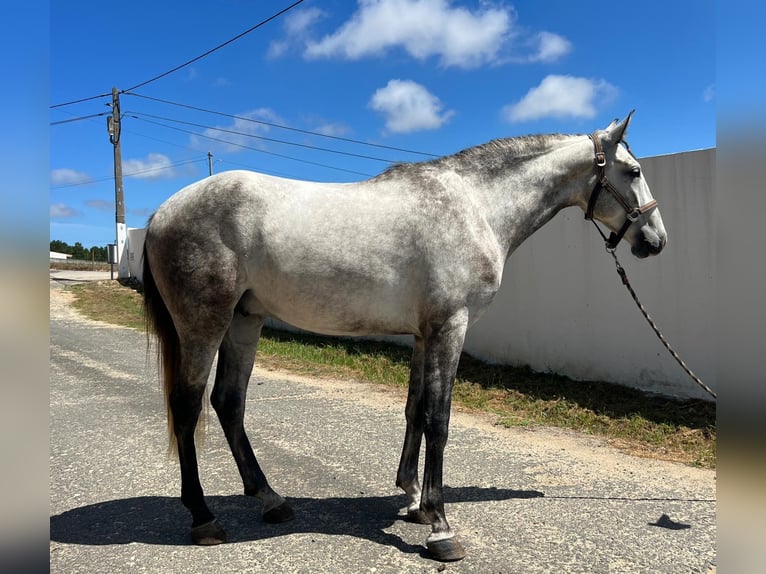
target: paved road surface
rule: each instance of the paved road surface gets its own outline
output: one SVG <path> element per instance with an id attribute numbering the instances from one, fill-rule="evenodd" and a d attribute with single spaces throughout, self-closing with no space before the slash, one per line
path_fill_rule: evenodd
<path id="1" fill-rule="evenodd" d="M 165 455 L 166 439 L 162 400 L 151 358 L 148 362 L 143 334 L 81 319 L 69 308 L 58 282 L 51 281 L 51 382 L 50 387 L 51 571 L 65 573 L 216 572 L 436 573 L 440 566 L 422 553 L 427 527 L 404 522 L 396 516 L 405 499 L 393 485 L 403 433 L 403 398 L 362 384 L 310 380 L 259 371 L 253 377 L 247 405 L 247 429 L 271 484 L 295 505 L 297 520 L 283 525 L 263 525 L 257 502 L 241 495 L 241 483 L 215 417 L 211 417 L 205 446 L 201 448 L 201 476 L 211 506 L 229 534 L 230 544 L 205 548 L 191 546 L 188 531 L 190 517 L 180 503 L 177 463 Z M 454 416 L 445 462 L 447 513 L 469 553 L 464 561 L 446 565 L 446 573 L 706 573 L 714 570 L 716 537 L 715 473 L 623 455 L 595 440 L 560 431 L 497 428 L 488 419 L 457 412 Z"/>
<path id="2" fill-rule="evenodd" d="M 108 271 L 70 270 L 56 269 L 50 269 L 50 276 L 51 282 L 61 285 L 68 284 L 90 281 L 107 280 L 112 279 L 112 273 Z M 118 276 L 115 270 L 114 277 Z"/>

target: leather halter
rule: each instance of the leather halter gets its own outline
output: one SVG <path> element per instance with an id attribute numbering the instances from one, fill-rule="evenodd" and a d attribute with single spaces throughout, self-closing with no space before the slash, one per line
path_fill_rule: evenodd
<path id="1" fill-rule="evenodd" d="M 589 136 L 593 143 L 595 155 L 595 161 L 597 173 L 597 181 L 591 193 L 585 214 L 585 220 L 593 220 L 594 224 L 606 243 L 607 250 L 614 251 L 617 245 L 625 234 L 632 223 L 639 219 L 641 215 L 650 212 L 658 206 L 657 201 L 653 199 L 644 205 L 633 207 L 625 198 L 608 180 L 605 173 L 606 159 L 599 137 L 595 133 Z M 606 189 L 620 204 L 626 212 L 626 220 L 618 232 L 612 232 L 608 238 L 604 234 L 595 222 L 593 215 L 596 202 L 602 189 Z M 628 152 L 634 157 L 630 149 L 625 142 Z"/>

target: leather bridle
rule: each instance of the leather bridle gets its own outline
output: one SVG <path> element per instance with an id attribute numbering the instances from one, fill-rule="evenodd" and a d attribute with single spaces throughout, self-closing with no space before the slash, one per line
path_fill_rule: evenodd
<path id="1" fill-rule="evenodd" d="M 638 220 L 642 215 L 651 211 L 659 205 L 654 199 L 641 206 L 632 206 L 625 198 L 609 181 L 606 176 L 606 157 L 599 138 L 595 133 L 589 136 L 593 143 L 595 155 L 595 161 L 597 173 L 597 181 L 591 193 L 585 213 L 585 220 L 592 220 L 600 234 L 605 241 L 607 250 L 614 251 L 632 223 Z M 602 189 L 608 191 L 626 211 L 626 220 L 618 232 L 612 232 L 608 238 L 596 223 L 593 217 L 594 208 Z M 629 148 L 627 142 L 624 142 L 629 153 L 635 158 Z"/>

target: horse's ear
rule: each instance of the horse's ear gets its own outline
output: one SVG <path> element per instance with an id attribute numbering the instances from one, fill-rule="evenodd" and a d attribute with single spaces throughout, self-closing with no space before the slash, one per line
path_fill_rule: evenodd
<path id="1" fill-rule="evenodd" d="M 610 140 L 616 144 L 624 140 L 629 125 L 635 110 L 632 110 L 622 122 L 615 120 L 607 127 L 606 131 Z"/>

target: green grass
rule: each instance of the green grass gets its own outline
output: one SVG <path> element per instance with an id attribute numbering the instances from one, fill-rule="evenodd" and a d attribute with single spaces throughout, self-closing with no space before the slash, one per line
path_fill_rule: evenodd
<path id="1" fill-rule="evenodd" d="M 117 325 L 143 330 L 144 326 L 142 299 L 138 293 L 121 285 L 116 281 L 99 281 L 74 285 L 67 288 L 75 295 L 74 307 L 87 317 Z"/>
<path id="2" fill-rule="evenodd" d="M 607 382 L 575 381 L 558 375 L 534 372 L 529 369 L 487 364 L 463 353 L 456 379 L 453 401 L 465 409 L 494 414 L 503 426 L 548 426 L 564 428 L 603 438 L 622 450 L 636 455 L 680 462 L 706 468 L 716 468 L 716 438 L 715 405 L 705 401 L 668 399 Z M 276 370 L 284 370 L 310 376 L 360 380 L 401 389 L 406 388 L 409 376 L 410 349 L 388 343 L 346 338 L 333 338 L 265 329 L 258 350 L 258 366 Z M 113 281 L 102 281 L 70 287 L 75 296 L 74 306 L 88 317 L 116 324 L 142 329 L 141 295 Z"/>

